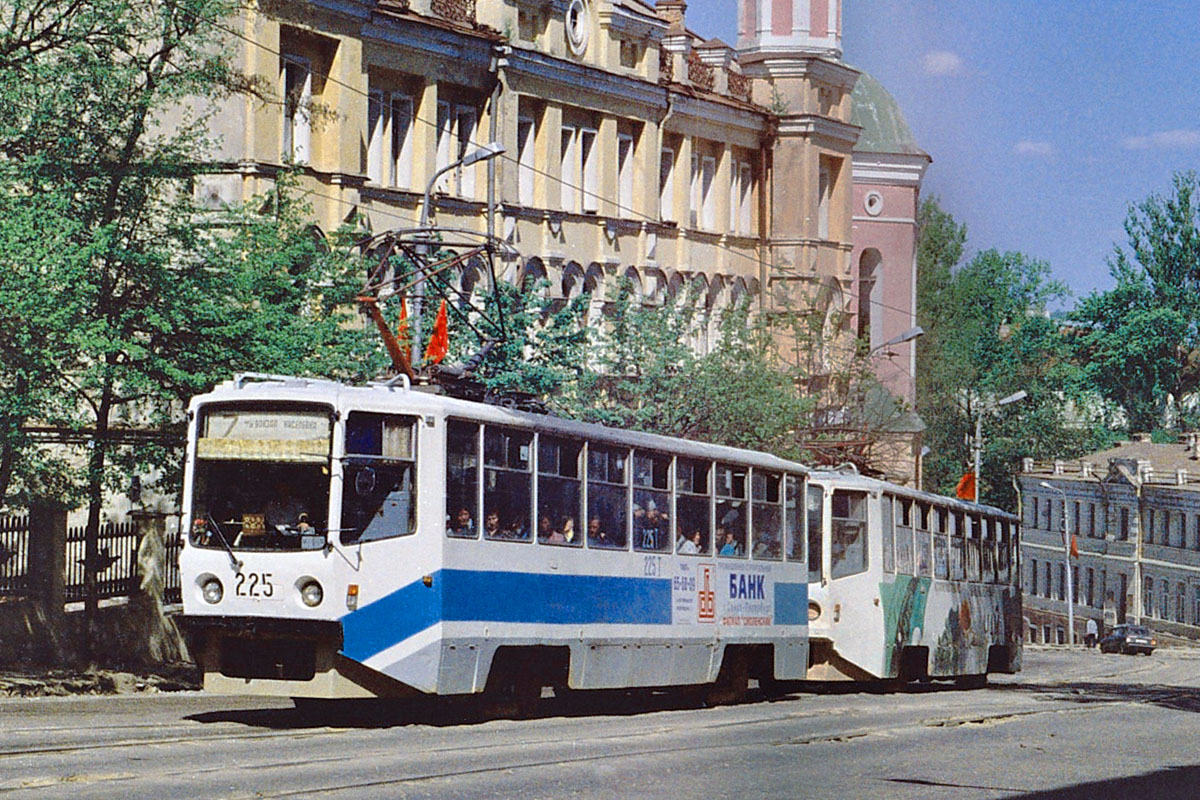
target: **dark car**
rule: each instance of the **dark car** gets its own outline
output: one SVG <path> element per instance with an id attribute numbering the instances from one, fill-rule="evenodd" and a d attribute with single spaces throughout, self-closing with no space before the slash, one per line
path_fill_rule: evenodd
<path id="1" fill-rule="evenodd" d="M 1139 625 L 1116 625 L 1110 633 L 1100 640 L 1099 645 L 1101 652 L 1113 652 L 1127 654 L 1134 654 L 1143 653 L 1149 656 L 1155 648 L 1157 643 L 1147 628 Z"/>

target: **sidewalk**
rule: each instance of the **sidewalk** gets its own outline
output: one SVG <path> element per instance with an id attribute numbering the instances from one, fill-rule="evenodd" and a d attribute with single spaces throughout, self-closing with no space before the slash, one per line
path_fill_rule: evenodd
<path id="1" fill-rule="evenodd" d="M 149 693 L 196 690 L 200 689 L 200 676 L 195 666 L 190 664 L 165 666 L 153 673 L 133 673 L 116 670 L 100 669 L 77 671 L 57 669 L 47 670 L 0 670 L 0 697 L 27 697 Z"/>

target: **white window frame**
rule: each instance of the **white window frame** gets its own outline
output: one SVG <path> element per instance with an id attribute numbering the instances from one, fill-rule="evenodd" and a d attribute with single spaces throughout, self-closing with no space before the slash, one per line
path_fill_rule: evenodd
<path id="1" fill-rule="evenodd" d="M 478 123 L 478 112 L 473 106 L 463 105 L 456 105 L 454 113 L 455 160 L 462 159 L 467 153 L 471 151 L 473 140 Z M 474 164 L 456 169 L 456 188 L 458 196 L 469 199 L 474 198 L 476 182 L 475 178 L 476 168 Z"/>
<path id="2" fill-rule="evenodd" d="M 577 127 L 570 125 L 563 125 L 561 129 L 560 174 L 560 205 L 562 211 L 570 213 L 577 211 L 579 188 L 578 163 L 579 165 Z"/>
<path id="3" fill-rule="evenodd" d="M 414 101 L 412 96 L 400 93 L 392 93 L 391 98 L 389 141 L 391 158 L 391 182 L 394 187 L 413 188 L 414 161 L 413 126 L 414 118 Z"/>
<path id="4" fill-rule="evenodd" d="M 716 176 L 716 158 L 712 156 L 701 156 L 700 201 L 701 222 L 704 230 L 716 230 L 717 226 L 716 213 L 716 201 L 714 187 Z"/>
<path id="5" fill-rule="evenodd" d="M 753 208 L 755 192 L 755 183 L 752 165 L 746 162 L 741 162 L 739 169 L 739 178 L 738 233 L 744 236 L 749 236 L 753 234 Z"/>
<path id="6" fill-rule="evenodd" d="M 827 240 L 829 236 L 830 210 L 830 197 L 832 190 L 832 175 L 830 167 L 827 163 L 821 163 L 819 168 L 818 183 L 818 191 L 819 201 L 818 212 L 817 237 L 822 240 Z"/>
<path id="7" fill-rule="evenodd" d="M 305 58 L 284 53 L 281 57 L 282 115 L 281 153 L 284 159 L 297 163 L 308 163 L 311 158 L 311 134 L 312 74 L 310 61 Z M 290 87 L 300 82 L 298 102 L 292 107 Z"/>
<path id="8" fill-rule="evenodd" d="M 700 155 L 693 150 L 691 158 L 691 163 L 688 222 L 690 228 L 695 229 L 699 228 L 700 186 Z"/>
<path id="9" fill-rule="evenodd" d="M 634 140 L 632 135 L 619 133 L 617 137 L 618 191 L 618 202 L 617 217 L 634 217 Z"/>
<path id="10" fill-rule="evenodd" d="M 452 158 L 453 116 L 450 102 L 438 100 L 437 105 L 435 152 L 435 168 L 438 172 L 453 163 Z M 435 187 L 435 191 L 446 192 L 452 178 L 447 174 L 440 177 Z"/>
<path id="11" fill-rule="evenodd" d="M 386 183 L 384 167 L 387 160 L 385 143 L 386 144 L 389 111 L 383 91 L 371 88 L 368 92 L 367 132 L 368 136 L 367 159 L 367 176 L 370 181 L 380 186 Z"/>
<path id="12" fill-rule="evenodd" d="M 532 207 L 535 202 L 535 159 L 536 125 L 535 120 L 530 117 L 518 117 L 517 132 L 518 154 L 518 200 L 524 207 Z"/>
<path id="13" fill-rule="evenodd" d="M 659 216 L 662 221 L 675 221 L 674 196 L 675 171 L 676 167 L 676 151 L 672 148 L 663 146 L 660 151 L 659 177 L 660 181 Z"/>
<path id="14" fill-rule="evenodd" d="M 598 131 L 590 128 L 579 128 L 578 133 L 579 141 L 577 147 L 580 160 L 579 173 L 581 177 L 579 208 L 585 213 L 598 213 L 600 205 L 600 163 Z"/>

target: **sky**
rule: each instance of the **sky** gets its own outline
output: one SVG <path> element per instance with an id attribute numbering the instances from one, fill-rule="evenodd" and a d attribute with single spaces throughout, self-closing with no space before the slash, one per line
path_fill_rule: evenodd
<path id="1" fill-rule="evenodd" d="M 1112 286 L 1107 262 L 1115 246 L 1126 242 L 1123 224 L 1131 204 L 1169 193 L 1174 172 L 1200 168 L 1200 15 L 1193 0 L 844 0 L 843 60 L 877 77 L 897 100 L 918 143 L 932 158 L 922 195 L 937 195 L 943 208 L 967 226 L 968 254 L 991 248 L 1017 251 L 1049 263 L 1053 277 L 1067 284 L 1075 299 Z M 736 0 L 690 0 L 687 12 L 688 27 L 701 35 L 736 43 Z"/>

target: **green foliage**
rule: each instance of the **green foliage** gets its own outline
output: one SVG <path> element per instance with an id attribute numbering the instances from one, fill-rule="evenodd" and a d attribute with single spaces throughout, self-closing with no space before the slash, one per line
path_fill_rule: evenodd
<path id="1" fill-rule="evenodd" d="M 1129 428 L 1136 431 L 1148 431 L 1164 425 L 1186 429 L 1200 423 L 1195 411 L 1174 417 L 1182 400 L 1200 387 L 1200 223 L 1200 179 L 1194 171 L 1174 175 L 1172 193 L 1166 196 L 1154 195 L 1130 208 L 1125 223 L 1127 248 L 1116 248 L 1108 264 L 1117 285 L 1108 291 L 1096 292 L 1083 299 L 1070 317 L 1079 325 L 1074 349 L 1090 385 L 1124 410 Z"/>
<path id="2" fill-rule="evenodd" d="M 1106 442 L 1106 429 L 1096 415 L 1061 328 L 1043 312 L 1047 304 L 1066 295 L 1064 286 L 1050 279 L 1048 265 L 1015 252 L 982 251 L 961 267 L 950 262 L 962 256 L 966 232 L 930 198 L 922 206 L 917 278 L 921 287 L 918 323 L 928 332 L 918 343 L 918 411 L 927 425 L 926 442 L 931 451 L 925 460 L 925 486 L 936 491 L 952 492 L 959 477 L 973 465 L 971 443 L 976 419 L 982 416 L 985 447 L 982 460 L 982 500 L 1010 506 L 1014 499 L 1010 478 L 1021 457 L 1048 458 L 1075 455 Z M 995 401 L 1023 389 L 1029 396 L 1020 402 L 997 408 Z"/>

